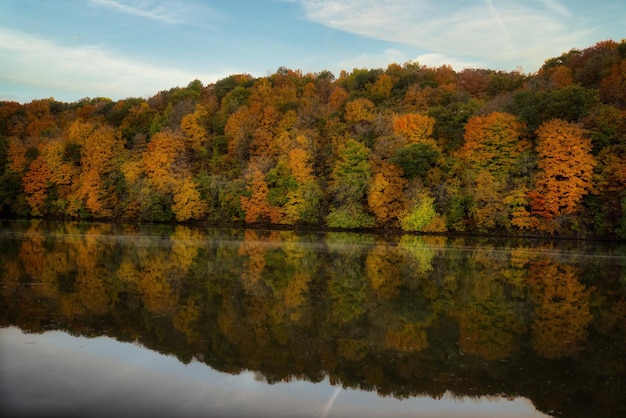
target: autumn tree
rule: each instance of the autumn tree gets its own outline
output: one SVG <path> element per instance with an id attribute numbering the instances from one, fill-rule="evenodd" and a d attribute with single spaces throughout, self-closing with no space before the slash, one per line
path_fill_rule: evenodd
<path id="1" fill-rule="evenodd" d="M 142 161 L 145 172 L 158 192 L 165 193 L 171 192 L 176 183 L 176 169 L 175 164 L 177 160 L 184 152 L 184 140 L 179 133 L 171 131 L 165 131 L 155 134 L 149 144 L 147 149 L 142 155 Z"/>
<path id="2" fill-rule="evenodd" d="M 359 98 L 348 102 L 345 106 L 345 120 L 350 123 L 369 122 L 373 122 L 375 115 L 375 106 L 373 102 L 368 99 L 364 98 Z"/>
<path id="3" fill-rule="evenodd" d="M 118 203 L 115 185 L 111 180 L 115 178 L 114 172 L 118 169 L 119 158 L 123 149 L 123 145 L 118 131 L 107 125 L 94 130 L 85 141 L 81 148 L 81 163 L 80 186 L 78 190 L 78 197 L 83 201 L 86 208 L 94 215 L 101 217 L 111 217 Z"/>
<path id="4" fill-rule="evenodd" d="M 56 122 L 51 112 L 50 107 L 54 99 L 42 99 L 40 100 L 34 100 L 24 106 L 26 115 L 26 122 L 25 135 L 31 137 L 50 137 L 56 127 Z"/>
<path id="5" fill-rule="evenodd" d="M 31 214 L 35 216 L 39 216 L 43 215 L 45 211 L 44 206 L 48 195 L 48 191 L 50 174 L 50 170 L 43 157 L 40 156 L 30 163 L 28 172 L 23 177 L 23 188 L 27 195 L 26 199 L 30 208 Z"/>
<path id="6" fill-rule="evenodd" d="M 610 74 L 602 79 L 600 84 L 599 91 L 600 97 L 603 101 L 605 103 L 611 104 L 622 109 L 626 107 L 626 59 L 623 59 L 620 63 L 613 66 Z"/>
<path id="7" fill-rule="evenodd" d="M 174 192 L 172 209 L 177 221 L 200 220 L 205 217 L 208 211 L 208 204 L 202 200 L 196 183 L 191 178 L 184 178 L 179 183 Z"/>
<path id="8" fill-rule="evenodd" d="M 368 200 L 368 206 L 375 216 L 378 224 L 384 225 L 396 220 L 404 208 L 404 191 L 407 185 L 407 180 L 402 177 L 402 169 L 396 165 L 388 162 L 383 162 L 377 173 L 373 176 L 369 187 Z"/>
<path id="9" fill-rule="evenodd" d="M 520 207 L 528 203 L 521 200 L 518 192 L 520 187 L 524 190 L 524 182 L 530 179 L 515 179 L 514 176 L 517 166 L 521 164 L 522 157 L 529 148 L 529 143 L 522 138 L 523 125 L 513 114 L 494 112 L 488 115 L 476 116 L 469 119 L 466 125 L 463 145 L 458 152 L 458 158 L 465 164 L 468 169 L 465 180 L 469 182 L 467 186 L 471 193 L 472 201 L 469 208 L 470 216 L 476 227 L 483 232 L 503 226 L 508 229 L 511 225 L 510 218 L 521 216 Z M 522 225 L 522 221 L 516 220 L 515 225 Z"/>
<path id="10" fill-rule="evenodd" d="M 269 190 L 267 182 L 261 170 L 255 169 L 248 176 L 247 196 L 240 196 L 241 207 L 245 214 L 245 223 L 252 223 L 268 221 L 274 223 L 279 223 L 281 214 L 279 208 L 271 206 L 268 200 L 268 196 Z"/>
<path id="11" fill-rule="evenodd" d="M 401 115 L 397 115 L 393 117 L 393 130 L 395 134 L 405 138 L 408 144 L 419 143 L 428 144 L 432 146 L 436 149 L 438 148 L 436 142 L 431 138 L 435 122 L 434 118 L 416 113 L 408 113 Z"/>
<path id="12" fill-rule="evenodd" d="M 255 118 L 249 107 L 244 105 L 236 110 L 228 119 L 224 128 L 224 133 L 227 140 L 228 148 L 228 152 L 231 157 L 236 158 L 239 163 L 243 165 L 248 161 L 250 154 L 250 145 L 255 127 Z"/>
<path id="13" fill-rule="evenodd" d="M 403 230 L 408 231 L 435 232 L 442 232 L 446 231 L 445 223 L 441 217 L 437 214 L 434 204 L 434 200 L 426 190 L 422 190 L 411 200 L 407 210 L 403 211 L 400 215 L 400 224 Z"/>
<path id="14" fill-rule="evenodd" d="M 252 135 L 252 139 L 250 145 L 250 153 L 252 157 L 260 157 L 275 158 L 278 152 L 275 140 L 278 132 L 277 125 L 280 119 L 280 113 L 272 106 L 266 106 L 256 113 L 260 113 L 260 118 L 257 123 L 258 123 Z"/>
<path id="15" fill-rule="evenodd" d="M 539 170 L 535 182 L 535 189 L 530 194 L 533 213 L 548 221 L 554 220 L 561 216 L 573 215 L 578 210 L 583 197 L 593 190 L 593 171 L 597 161 L 591 153 L 591 143 L 584 130 L 577 125 L 559 119 L 555 119 L 545 123 L 538 129 L 537 134 L 538 139 L 536 149 L 539 156 L 538 166 Z M 555 225 L 549 223 L 541 227 L 552 231 Z"/>
<path id="16" fill-rule="evenodd" d="M 209 122 L 209 111 L 202 105 L 198 104 L 194 112 L 184 116 L 181 120 L 180 126 L 186 137 L 190 148 L 197 153 L 199 153 L 203 150 L 208 133 L 206 126 Z"/>
<path id="17" fill-rule="evenodd" d="M 530 145 L 520 137 L 524 126 L 515 116 L 507 113 L 495 112 L 484 116 L 475 116 L 469 119 L 465 127 L 464 143 L 459 152 L 459 157 L 470 164 L 475 168 L 489 170 L 494 176 L 508 176 L 516 160 Z"/>
<path id="18" fill-rule="evenodd" d="M 372 83 L 367 84 L 366 87 L 373 102 L 379 103 L 391 97 L 391 93 L 393 86 L 393 81 L 392 77 L 385 73 L 379 75 L 377 79 Z"/>

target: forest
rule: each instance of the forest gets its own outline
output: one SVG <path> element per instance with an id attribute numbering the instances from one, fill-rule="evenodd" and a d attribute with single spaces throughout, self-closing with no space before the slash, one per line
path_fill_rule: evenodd
<path id="1" fill-rule="evenodd" d="M 478 69 L 453 70 L 450 66 L 431 68 L 412 62 L 388 65 L 386 69 L 354 69 L 336 76 L 327 71 L 312 74 L 281 67 L 273 74 L 258 79 L 246 74 L 232 75 L 207 86 L 198 80 L 148 97 L 113 101 L 106 98 L 86 98 L 70 104 L 45 98 L 28 103 L 0 102 L 0 215 L 4 218 L 35 218 L 199 223 L 209 225 L 255 225 L 308 228 L 391 231 L 626 239 L 626 41 L 607 40 L 582 50 L 574 49 L 546 61 L 535 74 Z"/>

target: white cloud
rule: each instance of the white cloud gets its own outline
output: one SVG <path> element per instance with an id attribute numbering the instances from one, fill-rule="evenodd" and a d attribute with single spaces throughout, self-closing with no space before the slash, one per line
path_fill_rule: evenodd
<path id="1" fill-rule="evenodd" d="M 183 23 L 183 19 L 180 15 L 180 8 L 171 6 L 180 6 L 177 1 L 168 1 L 162 2 L 152 0 L 147 2 L 145 1 L 125 0 L 88 0 L 95 5 L 111 9 L 118 12 L 159 21 L 169 24 L 174 24 Z"/>
<path id="2" fill-rule="evenodd" d="M 120 56 L 96 46 L 85 45 L 76 47 L 65 46 L 20 32 L 0 27 L 0 62 L 5 63 L 0 70 L 0 81 L 9 83 L 16 91 L 15 86 L 24 86 L 24 91 L 36 87 L 38 91 L 61 92 L 76 99 L 88 96 L 92 97 L 101 96 L 116 99 L 133 96 L 142 97 L 152 95 L 162 90 L 177 86 L 184 86 L 194 79 L 199 79 L 206 83 L 228 76 L 229 72 L 217 74 L 205 74 L 144 63 Z"/>
<path id="3" fill-rule="evenodd" d="M 325 26 L 375 39 L 418 47 L 426 52 L 458 57 L 463 60 L 487 62 L 493 69 L 514 69 L 521 66 L 527 71 L 534 71 L 548 58 L 566 51 L 578 44 L 590 32 L 581 28 L 564 5 L 555 0 L 536 0 L 528 2 L 509 0 L 476 2 L 429 0 L 424 1 L 396 0 L 299 0 L 308 19 Z"/>
<path id="4" fill-rule="evenodd" d="M 411 61 L 417 62 L 417 63 L 431 68 L 435 68 L 447 65 L 451 66 L 454 70 L 459 71 L 469 68 L 489 68 L 488 64 L 483 61 L 473 60 L 466 60 L 461 58 L 435 53 L 429 53 L 427 54 L 423 54 L 418 56 Z"/>

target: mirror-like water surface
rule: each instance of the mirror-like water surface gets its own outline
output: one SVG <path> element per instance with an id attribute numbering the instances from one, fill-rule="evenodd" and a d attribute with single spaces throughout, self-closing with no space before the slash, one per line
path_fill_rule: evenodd
<path id="1" fill-rule="evenodd" d="M 593 242 L 559 242 L 361 234 L 188 228 L 182 227 L 33 222 L 4 222 L 0 231 L 0 326 L 0 399 L 3 410 L 15 414 L 47 416 L 175 415 L 190 416 L 518 416 L 620 417 L 626 415 L 626 246 Z"/>

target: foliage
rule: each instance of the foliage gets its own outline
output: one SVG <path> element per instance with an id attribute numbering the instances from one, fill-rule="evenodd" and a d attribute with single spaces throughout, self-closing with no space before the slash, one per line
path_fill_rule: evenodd
<path id="1" fill-rule="evenodd" d="M 534 75 L 474 68 L 457 72 L 449 66 L 430 68 L 411 62 L 390 65 L 385 69 L 358 69 L 335 76 L 327 71 L 312 75 L 281 67 L 268 77 L 254 78 L 245 74 L 233 75 L 206 86 L 197 80 L 146 99 L 130 98 L 114 102 L 106 98 L 84 99 L 75 103 L 61 103 L 49 98 L 28 103 L 0 102 L 0 211 L 4 217 L 42 216 L 101 219 L 121 218 L 156 221 L 244 222 L 355 228 L 366 227 L 445 230 L 482 233 L 551 234 L 623 238 L 626 179 L 626 103 L 625 96 L 626 43 L 605 41 L 583 50 L 573 50 L 550 60 Z M 431 198 L 436 215 L 426 227 L 417 215 L 422 191 Z"/>
<path id="2" fill-rule="evenodd" d="M 440 155 L 440 154 L 432 145 L 425 143 L 413 143 L 397 150 L 390 161 L 396 164 L 403 169 L 404 175 L 410 178 L 423 178 L 429 170 L 434 167 L 436 162 Z"/>
<path id="3" fill-rule="evenodd" d="M 403 230 L 408 231 L 423 231 L 431 222 L 435 218 L 436 214 L 434 206 L 434 199 L 426 195 L 421 195 L 418 200 L 411 210 L 402 217 L 400 222 Z"/>
<path id="4" fill-rule="evenodd" d="M 372 228 L 375 224 L 375 218 L 372 216 L 365 213 L 362 207 L 358 206 L 355 204 L 346 204 L 337 208 L 333 208 L 326 217 L 326 222 L 329 227 L 334 228 L 354 229 L 363 228 Z"/>
<path id="5" fill-rule="evenodd" d="M 538 131 L 538 138 L 537 151 L 539 155 L 539 171 L 536 182 L 536 190 L 532 194 L 532 204 L 534 213 L 548 220 L 553 220 L 563 215 L 571 215 L 577 212 L 584 196 L 593 190 L 593 170 L 597 163 L 591 152 L 591 141 L 585 137 L 584 131 L 576 125 L 560 120 L 555 119 L 542 125 Z M 548 227 L 549 231 L 553 229 L 552 225 Z"/>

